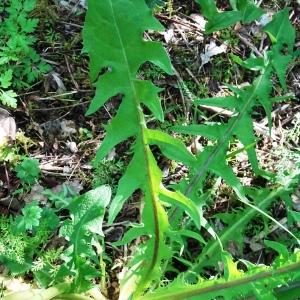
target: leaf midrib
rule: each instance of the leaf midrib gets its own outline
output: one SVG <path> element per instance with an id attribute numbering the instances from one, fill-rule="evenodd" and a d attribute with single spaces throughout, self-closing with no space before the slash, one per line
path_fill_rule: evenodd
<path id="1" fill-rule="evenodd" d="M 125 63 L 128 77 L 128 81 L 131 87 L 133 98 L 135 102 L 136 111 L 139 122 L 140 138 L 143 150 L 146 167 L 146 171 L 149 182 L 149 192 L 152 206 L 154 222 L 154 230 L 155 236 L 153 256 L 147 272 L 143 281 L 146 282 L 157 262 L 160 242 L 160 233 L 158 215 L 158 209 L 156 203 L 155 190 L 152 177 L 150 163 L 147 151 L 148 150 L 147 139 L 144 126 L 145 122 L 143 114 L 141 110 L 137 95 L 137 92 L 133 82 L 136 79 L 132 79 L 130 67 L 123 41 L 119 28 L 117 20 L 115 16 L 114 8 L 111 0 L 108 1 L 110 5 L 113 19 L 113 24 L 116 30 L 120 44 L 123 58 Z"/>

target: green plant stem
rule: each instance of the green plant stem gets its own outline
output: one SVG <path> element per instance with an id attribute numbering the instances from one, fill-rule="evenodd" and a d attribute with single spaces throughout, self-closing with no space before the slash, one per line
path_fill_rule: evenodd
<path id="1" fill-rule="evenodd" d="M 62 283 L 52 287 L 51 287 L 43 291 L 30 299 L 33 300 L 41 300 L 41 299 L 45 300 L 52 299 L 55 297 L 64 293 L 70 289 L 70 284 L 68 283 Z"/>
<path id="2" fill-rule="evenodd" d="M 158 255 L 160 244 L 162 243 L 161 238 L 159 223 L 158 209 L 157 204 L 157 197 L 155 194 L 155 187 L 154 180 L 152 177 L 151 167 L 148 155 L 149 148 L 145 131 L 146 128 L 144 124 L 146 124 L 145 119 L 140 106 L 138 102 L 138 98 L 133 83 L 132 86 L 135 92 L 135 96 L 136 104 L 139 109 L 138 113 L 141 135 L 141 142 L 143 146 L 144 159 L 145 159 L 147 170 L 146 169 L 149 185 L 149 189 L 148 193 L 149 193 L 150 202 L 152 209 L 154 229 L 154 233 L 153 256 L 151 257 L 151 261 L 147 270 L 144 277 L 140 283 L 138 288 L 135 293 L 137 294 L 143 291 L 144 287 L 148 282 L 152 272 L 158 261 Z"/>
<path id="3" fill-rule="evenodd" d="M 238 279 L 234 279 L 226 282 L 222 282 L 222 280 L 218 280 L 214 281 L 213 285 L 206 287 L 201 287 L 201 284 L 193 286 L 189 286 L 181 291 L 174 291 L 166 290 L 164 294 L 162 295 L 149 294 L 139 298 L 139 300 L 168 300 L 187 299 L 191 297 L 205 296 L 207 294 L 222 291 L 222 295 L 226 293 L 225 289 L 232 289 L 246 285 L 256 281 L 265 279 L 285 274 L 289 274 L 298 271 L 300 267 L 300 261 L 286 266 L 281 267 L 275 270 L 273 270 L 262 272 L 242 278 Z M 206 297 L 202 299 L 207 299 Z"/>
<path id="4" fill-rule="evenodd" d="M 24 300 L 30 299 L 40 292 L 40 290 L 34 289 L 30 289 L 25 291 L 12 293 L 7 295 L 3 297 L 3 300 L 19 300 L 21 297 Z"/>
<path id="5" fill-rule="evenodd" d="M 70 289 L 70 284 L 68 283 L 62 283 L 55 286 L 51 287 L 47 289 L 33 289 L 26 291 L 18 292 L 10 294 L 4 297 L 3 300 L 21 300 L 19 299 L 26 300 L 49 300 L 54 298 L 66 292 Z"/>
<path id="6" fill-rule="evenodd" d="M 55 300 L 90 300 L 94 298 L 90 298 L 92 297 L 76 294 L 64 294 L 66 295 L 62 294 L 64 295 L 60 295 L 57 297 L 55 297 Z"/>

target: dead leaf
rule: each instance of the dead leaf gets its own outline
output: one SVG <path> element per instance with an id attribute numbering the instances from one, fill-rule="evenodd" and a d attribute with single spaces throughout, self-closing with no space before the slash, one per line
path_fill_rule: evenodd
<path id="1" fill-rule="evenodd" d="M 46 204 L 47 200 L 47 198 L 44 194 L 44 187 L 37 183 L 32 188 L 29 194 L 28 194 L 24 197 L 24 201 L 27 203 L 29 203 L 35 200 L 36 201 L 43 205 Z"/>
<path id="2" fill-rule="evenodd" d="M 16 124 L 14 118 L 11 117 L 7 111 L 1 108 L 0 111 L 0 145 L 2 145 L 8 142 L 9 141 L 14 141 L 16 137 Z"/>
<path id="3" fill-rule="evenodd" d="M 256 23 L 258 26 L 263 27 L 267 25 L 272 19 L 272 14 L 270 13 L 265 13 L 267 14 L 263 14 Z"/>
<path id="4" fill-rule="evenodd" d="M 66 88 L 59 74 L 55 72 L 51 72 L 45 76 L 44 86 L 46 92 L 53 90 L 58 94 L 62 94 L 66 92 Z"/>
<path id="5" fill-rule="evenodd" d="M 25 283 L 24 282 L 22 278 L 15 278 L 11 279 L 9 278 L 3 278 L 2 276 L 1 281 L 6 289 L 6 292 L 17 292 L 29 290 L 31 287 L 29 284 Z"/>
<path id="6" fill-rule="evenodd" d="M 297 188 L 292 196 L 291 195 L 292 200 L 292 204 L 295 211 L 300 212 L 300 190 L 298 189 Z"/>
<path id="7" fill-rule="evenodd" d="M 61 130 L 61 132 L 63 136 L 70 136 L 68 135 L 76 133 L 76 129 L 75 129 L 76 127 L 75 122 L 71 120 L 65 120 L 65 119 L 60 122 Z"/>
<path id="8" fill-rule="evenodd" d="M 77 144 L 74 142 L 67 142 L 66 145 L 71 152 L 73 153 L 77 153 L 78 151 Z"/>
<path id="9" fill-rule="evenodd" d="M 108 161 L 111 161 L 115 159 L 117 153 L 116 152 L 115 148 L 113 148 L 107 155 L 105 159 Z"/>
<path id="10" fill-rule="evenodd" d="M 174 31 L 172 28 L 167 30 L 163 33 L 164 36 L 164 40 L 165 38 L 166 43 L 169 43 L 173 41 L 174 39 Z"/>
<path id="11" fill-rule="evenodd" d="M 198 26 L 201 31 L 205 31 L 205 26 L 207 22 L 204 18 L 204 17 L 198 14 L 192 14 L 191 13 L 190 18 L 194 20 L 196 24 L 194 24 Z"/>
<path id="12" fill-rule="evenodd" d="M 79 0 L 73 1 L 67 0 L 69 1 L 63 0 L 56 0 L 57 4 L 60 8 L 64 10 L 68 10 L 71 14 L 78 14 L 82 13 L 86 10 L 87 6 L 86 0 Z"/>
<path id="13" fill-rule="evenodd" d="M 222 53 L 225 53 L 227 49 L 227 45 L 225 44 L 220 45 L 222 46 L 217 46 L 215 42 L 216 41 L 210 41 L 210 43 L 205 45 L 205 52 L 200 54 L 200 55 L 202 62 L 202 66 L 207 63 L 210 62 L 211 58 L 212 57 L 218 55 Z"/>

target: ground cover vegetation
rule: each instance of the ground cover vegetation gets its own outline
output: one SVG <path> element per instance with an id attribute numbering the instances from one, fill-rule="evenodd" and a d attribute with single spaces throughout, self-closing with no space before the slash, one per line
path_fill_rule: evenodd
<path id="1" fill-rule="evenodd" d="M 59 1 L 41 0 L 9 0 L 0 5 L 0 100 L 3 105 L 0 109 L 0 297 L 6 300 L 26 299 L 300 299 L 300 211 L 299 96 L 300 92 L 299 57 L 299 8 L 297 3 L 265 2 L 255 3 L 250 0 L 219 1 L 209 0 L 182 1 L 118 0 Z"/>

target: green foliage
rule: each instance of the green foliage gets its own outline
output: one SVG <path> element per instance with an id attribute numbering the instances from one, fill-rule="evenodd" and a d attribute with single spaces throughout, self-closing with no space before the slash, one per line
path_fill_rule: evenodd
<path id="1" fill-rule="evenodd" d="M 245 23 L 249 23 L 259 18 L 263 14 L 263 10 L 258 7 L 250 0 L 239 0 L 229 1 L 233 9 L 232 11 L 218 12 L 216 5 L 214 0 L 195 0 L 201 7 L 201 11 L 203 15 L 208 21 L 205 28 L 207 34 L 226 28 L 234 24 L 239 21 L 241 21 Z"/>
<path id="2" fill-rule="evenodd" d="M 20 156 L 18 147 L 14 146 L 13 147 L 6 145 L 1 145 L 0 148 L 0 161 L 1 163 L 6 162 L 10 163 L 11 165 L 15 165 L 20 160 L 21 156 Z"/>
<path id="3" fill-rule="evenodd" d="M 194 104 L 211 105 L 232 110 L 235 116 L 230 119 L 227 124 L 193 125 L 173 127 L 177 132 L 195 135 L 201 135 L 216 142 L 214 145 L 209 147 L 199 155 L 207 157 L 202 158 L 202 167 L 196 166 L 196 168 L 201 170 L 200 173 L 194 172 L 194 182 L 199 185 L 199 179 L 209 170 L 216 173 L 224 179 L 240 193 L 239 185 L 234 177 L 233 173 L 225 165 L 222 170 L 220 165 L 226 161 L 226 150 L 231 139 L 235 136 L 240 140 L 245 147 L 256 142 L 253 130 L 253 123 L 251 119 L 251 113 L 254 107 L 261 105 L 264 109 L 269 120 L 269 127 L 272 123 L 271 114 L 272 103 L 277 102 L 277 99 L 271 97 L 272 89 L 271 76 L 275 73 L 281 78 L 285 78 L 285 73 L 286 69 L 279 69 L 275 67 L 276 60 L 281 61 L 283 56 L 290 62 L 293 56 L 293 45 L 295 38 L 295 31 L 286 20 L 288 17 L 288 10 L 286 9 L 274 16 L 274 20 L 268 24 L 264 29 L 267 33 L 271 29 L 275 36 L 280 36 L 283 26 L 287 32 L 288 30 L 290 38 L 283 38 L 287 45 L 287 54 L 283 55 L 280 51 L 284 48 L 282 39 L 278 39 L 278 43 L 274 44 L 275 53 L 273 49 L 267 52 L 263 58 L 252 55 L 248 60 L 242 61 L 238 58 L 234 59 L 249 70 L 259 71 L 260 75 L 254 80 L 252 85 L 243 89 L 238 89 L 232 86 L 228 86 L 234 95 L 221 98 L 195 99 Z M 265 174 L 259 168 L 255 150 L 252 146 L 246 150 L 253 169 L 258 174 Z M 282 25 L 279 29 L 276 24 L 279 19 Z M 219 167 L 215 166 L 218 159 Z M 285 84 L 281 83 L 284 88 Z"/>
<path id="4" fill-rule="evenodd" d="M 264 266 L 262 265 L 258 266 L 248 263 L 246 265 L 248 269 L 246 273 L 237 268 L 237 262 L 234 262 L 230 254 L 223 252 L 222 261 L 224 265 L 224 278 L 206 280 L 200 277 L 197 284 L 191 285 L 187 283 L 181 278 L 178 279 L 167 288 L 162 288 L 153 293 L 150 293 L 138 299 L 143 300 L 192 299 L 203 299 L 212 300 L 221 297 L 226 300 L 235 299 L 242 299 L 254 296 L 257 299 L 282 299 L 281 294 L 278 288 L 281 285 L 289 286 L 294 281 L 299 280 L 300 274 L 299 268 L 300 264 L 299 251 L 294 254 L 286 256 L 284 261 L 281 260 L 282 255 L 275 261 L 271 267 Z M 295 299 L 293 298 L 285 298 L 288 299 Z"/>
<path id="5" fill-rule="evenodd" d="M 1 235 L 0 246 L 0 259 L 2 263 L 13 261 L 22 264 L 25 259 L 25 250 L 28 246 L 28 242 L 23 235 L 15 235 L 13 232 L 11 223 L 9 219 L 2 217 L 0 219 L 0 231 Z"/>
<path id="6" fill-rule="evenodd" d="M 58 196 L 49 191 L 45 192 L 55 208 L 41 209 L 35 201 L 23 208 L 22 215 L 4 222 L 11 232 L 18 232 L 21 241 L 32 238 L 30 246 L 26 244 L 17 251 L 24 260 L 17 262 L 17 266 L 25 267 L 20 271 L 14 272 L 16 257 L 7 257 L 2 244 L 0 260 L 6 264 L 12 272 L 20 273 L 35 269 L 35 276 L 41 286 L 55 285 L 67 280 L 71 284 L 63 284 L 43 292 L 51 294 L 46 299 L 68 292 L 84 292 L 90 289 L 99 275 L 99 265 L 103 276 L 104 234 L 102 230 L 103 221 L 108 206 L 108 224 L 113 226 L 114 221 L 126 201 L 137 191 L 142 191 L 141 223 L 133 223 L 120 241 L 115 242 L 114 246 L 129 244 L 134 240 L 138 240 L 120 284 L 120 299 L 214 299 L 221 297 L 228 300 L 252 297 L 259 299 L 274 299 L 295 294 L 292 283 L 299 281 L 300 258 L 297 249 L 291 254 L 287 246 L 279 241 L 264 240 L 265 247 L 278 253 L 271 266 L 253 264 L 237 257 L 243 256 L 244 234 L 251 220 L 260 217 L 277 224 L 291 240 L 290 245 L 295 249 L 300 235 L 292 232 L 268 214 L 271 204 L 280 199 L 284 200 L 288 209 L 289 224 L 299 221 L 299 216 L 293 209 L 291 195 L 294 189 L 299 183 L 300 166 L 295 166 L 295 172 L 286 173 L 284 181 L 260 168 L 255 150 L 256 138 L 253 131 L 252 112 L 258 107 L 262 107 L 268 117 L 270 130 L 272 104 L 286 97 L 273 98 L 273 79 L 277 77 L 282 89 L 286 92 L 287 86 L 285 80 L 287 68 L 294 56 L 295 31 L 290 22 L 287 8 L 278 12 L 262 30 L 268 35 L 272 45 L 259 57 L 252 54 L 245 60 L 233 55 L 233 60 L 242 67 L 249 69 L 256 76 L 251 84 L 243 88 L 228 86 L 231 96 L 218 98 L 194 99 L 195 110 L 200 105 L 209 105 L 231 110 L 233 115 L 221 124 L 217 123 L 178 125 L 171 128 L 177 133 L 204 137 L 210 142 L 199 152 L 193 155 L 181 140 L 154 127 L 154 122 L 149 123 L 144 113 L 144 106 L 154 115 L 150 120 L 164 121 L 164 114 L 158 94 L 161 90 L 150 81 L 139 79 L 138 73 L 145 63 L 151 63 L 168 74 L 173 75 L 171 63 L 161 43 L 143 40 L 145 30 L 161 30 L 162 26 L 153 16 L 150 6 L 156 5 L 158 1 L 122 0 L 89 0 L 83 35 L 84 49 L 90 57 L 90 77 L 97 89 L 86 115 L 94 114 L 112 97 L 119 95 L 122 100 L 116 114 L 105 128 L 107 133 L 96 155 L 95 163 L 102 172 L 99 184 L 115 171 L 108 162 L 102 161 L 116 146 L 125 141 L 131 142 L 132 156 L 127 167 L 119 181 L 115 197 L 111 200 L 111 189 L 106 186 L 100 186 L 76 198 L 66 187 Z M 225 28 L 238 22 L 249 23 L 260 17 L 264 12 L 250 1 L 244 0 L 230 1 L 232 11 L 219 12 L 213 0 L 197 0 L 207 21 L 207 33 Z M 238 139 L 243 145 L 255 174 L 273 180 L 275 188 L 244 188 L 228 162 L 237 152 L 230 153 L 230 144 Z M 222 178 L 235 193 L 240 205 L 238 209 L 211 217 L 205 212 L 209 197 L 206 184 L 214 176 Z M 56 251 L 53 256 L 63 261 L 59 267 L 54 267 L 50 258 L 33 261 L 33 245 L 40 245 L 47 235 L 39 232 L 51 232 L 60 225 L 59 235 L 69 243 L 64 252 Z M 164 186 L 162 173 L 155 158 L 158 152 L 161 156 L 186 166 L 187 172 L 181 181 L 168 187 Z M 18 177 L 26 184 L 34 184 L 39 174 L 38 165 L 26 160 L 16 168 Z M 188 244 L 192 240 L 196 242 L 200 253 L 190 254 Z M 205 266 L 214 269 L 218 275 L 207 280 Z M 163 285 L 170 272 L 178 275 L 173 282 Z M 214 224 L 213 219 L 219 219 L 223 226 L 220 231 Z M 7 74 L 0 82 L 5 85 L 10 80 Z M 59 211 L 65 212 L 62 221 L 56 216 Z M 229 248 L 233 241 L 237 251 Z M 180 262 L 181 267 L 177 267 L 174 262 Z M 281 290 L 284 284 L 288 290 Z"/>
<path id="7" fill-rule="evenodd" d="M 71 203 L 72 199 L 76 196 L 76 192 L 69 186 L 65 184 L 62 184 L 62 188 L 60 192 L 56 193 L 49 189 L 46 189 L 43 193 L 48 199 L 50 201 L 54 204 L 56 210 L 58 210 L 58 211 L 65 208 Z"/>
<path id="8" fill-rule="evenodd" d="M 40 75 L 49 71 L 50 67 L 42 60 L 33 47 L 36 42 L 36 39 L 33 35 L 38 23 L 38 19 L 32 18 L 29 15 L 35 7 L 37 1 L 33 0 L 7 0 L 0 4 L 0 13 L 3 17 L 0 28 L 0 100 L 3 104 L 15 108 L 17 105 L 16 94 L 12 89 L 6 90 L 10 87 L 17 89 L 23 87 L 27 87 L 37 79 Z"/>
<path id="9" fill-rule="evenodd" d="M 106 206 L 109 204 L 111 192 L 109 186 L 101 186 L 80 196 L 72 197 L 72 201 L 64 202 L 64 206 L 61 206 L 61 196 L 54 199 L 53 193 L 51 196 L 53 201 L 59 200 L 59 209 L 45 208 L 40 208 L 35 200 L 22 209 L 22 214 L 14 218 L 0 217 L 0 262 L 4 264 L 13 275 L 17 275 L 32 272 L 39 285 L 43 287 L 47 287 L 51 284 L 59 284 L 63 279 L 67 277 L 72 279 L 72 286 L 68 287 L 73 291 L 87 291 L 91 286 L 91 280 L 98 276 L 99 254 L 96 249 L 101 249 L 101 241 L 104 235 L 102 229 L 102 224 Z M 46 243 L 50 243 L 50 237 L 60 225 L 60 235 L 68 241 L 68 249 L 58 248 L 45 250 Z M 69 217 L 61 222 L 58 216 L 58 209 L 69 210 Z M 59 266 L 58 261 L 64 261 Z"/>
<path id="10" fill-rule="evenodd" d="M 17 216 L 15 220 L 15 231 L 18 232 L 24 232 L 27 230 L 31 230 L 39 226 L 39 219 L 41 218 L 41 214 L 42 210 L 38 205 L 37 201 L 34 201 L 27 205 L 22 209 L 22 215 Z"/>
<path id="11" fill-rule="evenodd" d="M 99 186 L 107 184 L 108 185 L 112 187 L 113 194 L 115 194 L 118 181 L 124 172 L 125 168 L 125 164 L 123 161 L 114 159 L 112 160 L 103 160 L 94 164 L 93 177 L 92 185 L 95 188 Z"/>
<path id="12" fill-rule="evenodd" d="M 40 175 L 40 173 L 39 162 L 35 159 L 25 158 L 21 163 L 17 165 L 15 169 L 17 173 L 17 176 L 21 181 L 24 184 L 32 185 L 36 182 Z"/>
<path id="13" fill-rule="evenodd" d="M 70 243 L 70 247 L 66 250 L 65 257 L 66 264 L 61 267 L 58 273 L 58 278 L 62 275 L 62 277 L 72 275 L 75 277 L 73 283 L 73 290 L 80 292 L 85 291 L 92 287 L 91 284 L 91 279 L 97 277 L 98 273 L 96 267 L 99 263 L 99 258 L 92 246 L 99 243 L 99 238 L 104 237 L 102 230 L 102 224 L 105 210 L 110 201 L 111 191 L 108 186 L 101 186 L 78 197 L 71 202 L 67 208 L 69 210 L 71 219 L 65 220 L 60 230 L 60 235 L 66 238 Z"/>
<path id="14" fill-rule="evenodd" d="M 37 263 L 36 259 L 38 259 L 41 264 L 42 257 L 47 255 L 47 251 L 40 255 L 40 246 L 44 245 L 48 242 L 53 231 L 58 225 L 58 217 L 50 212 L 46 209 L 42 211 L 41 207 L 38 207 L 36 202 L 32 202 L 24 207 L 22 210 L 22 215 L 15 218 L 0 217 L 0 232 L 1 236 L 0 241 L 0 262 L 4 264 L 9 270 L 14 275 L 24 274 L 25 272 L 29 272 Z"/>
<path id="15" fill-rule="evenodd" d="M 150 8 L 152 9 L 158 6 L 159 6 L 163 5 L 165 1 L 161 0 L 146 0 L 146 2 L 149 7 Z"/>
<path id="16" fill-rule="evenodd" d="M 97 88 L 96 95 L 89 108 L 87 114 L 93 113 L 101 107 L 110 98 L 120 93 L 124 95 L 117 114 L 106 128 L 107 133 L 96 156 L 97 161 L 105 157 L 112 148 L 132 136 L 135 140 L 133 157 L 119 183 L 116 195 L 112 201 L 109 211 L 109 223 L 113 222 L 123 204 L 134 191 L 141 189 L 144 193 L 144 208 L 142 216 L 142 227 L 132 227 L 123 240 L 131 240 L 140 235 L 147 235 L 148 239 L 137 252 L 138 254 L 132 262 L 132 270 L 135 270 L 138 265 L 142 265 L 134 275 L 138 283 L 138 287 L 134 294 L 139 295 L 153 280 L 157 280 L 162 270 L 162 261 L 168 259 L 171 255 L 170 249 L 165 242 L 165 237 L 169 226 L 166 213 L 163 207 L 163 203 L 160 199 L 160 194 L 164 195 L 164 201 L 174 204 L 178 203 L 191 214 L 199 227 L 200 221 L 196 206 L 181 194 L 176 192 L 171 192 L 161 186 L 162 174 L 155 160 L 149 145 L 157 145 L 165 156 L 178 161 L 182 161 L 190 165 L 195 162 L 195 158 L 186 149 L 183 143 L 164 133 L 156 130 L 151 130 L 147 128 L 141 105 L 145 105 L 159 121 L 163 121 L 163 113 L 157 93 L 161 91 L 149 81 L 137 80 L 137 71 L 144 62 L 151 62 L 162 68 L 167 73 L 172 74 L 172 69 L 166 53 L 158 42 L 143 41 L 142 36 L 143 31 L 147 29 L 161 30 L 161 26 L 152 16 L 151 12 L 143 2 L 137 0 L 130 2 L 124 0 L 116 2 L 106 0 L 101 2 L 90 1 L 84 29 L 84 47 L 90 57 L 90 74 L 93 82 L 99 77 L 95 84 Z M 128 16 L 123 18 L 123 8 L 126 4 Z M 105 74 L 98 76 L 102 69 L 109 69 Z M 101 40 L 92 39 L 96 34 L 101 36 Z M 131 275 L 123 280 L 125 287 Z M 133 44 L 136 51 L 131 51 Z M 108 29 L 107 24 L 111 24 Z"/>
<path id="17" fill-rule="evenodd" d="M 201 253 L 196 260 L 190 271 L 198 273 L 200 271 L 205 267 L 210 266 L 215 266 L 220 259 L 222 248 L 230 248 L 230 243 L 233 242 L 239 253 L 242 254 L 244 242 L 244 233 L 247 225 L 259 213 L 254 209 L 249 207 L 241 211 L 230 213 L 225 213 L 215 216 L 226 222 L 223 222 L 227 225 L 218 235 L 220 239 L 211 241 L 203 248 Z M 255 190 L 253 189 L 248 189 L 247 193 L 254 199 L 256 207 L 265 211 L 279 198 L 284 198 L 287 194 L 293 190 L 294 186 L 293 182 L 289 182 L 287 186 L 283 186 L 272 191 L 268 189 Z"/>
<path id="18" fill-rule="evenodd" d="M 143 31 L 148 29 L 161 30 L 160 24 L 151 16 L 151 11 L 140 1 L 118 1 L 104 0 L 100 2 L 90 0 L 84 31 L 84 47 L 90 58 L 90 76 L 97 89 L 96 94 L 86 114 L 94 113 L 112 97 L 121 94 L 122 102 L 116 115 L 106 127 L 106 135 L 95 158 L 97 162 L 104 158 L 112 148 L 129 138 L 134 139 L 134 151 L 132 159 L 118 185 L 117 193 L 110 206 L 108 221 L 111 225 L 126 200 L 138 189 L 143 190 L 143 207 L 141 224 L 132 224 L 131 228 L 116 245 L 128 244 L 133 240 L 142 236 L 144 242 L 138 245 L 133 258 L 128 266 L 130 269 L 121 282 L 121 299 L 139 299 L 145 290 L 154 288 L 169 267 L 174 269 L 171 263 L 171 257 L 175 257 L 187 266 L 189 270 L 181 277 L 188 280 L 203 270 L 202 259 L 208 266 L 217 267 L 221 260 L 224 264 L 224 278 L 214 281 L 202 281 L 200 286 L 196 285 L 186 288 L 182 285 L 177 295 L 171 284 L 170 290 L 146 295 L 144 299 L 161 299 L 173 299 L 185 296 L 188 290 L 197 291 L 195 299 L 203 292 L 203 286 L 215 286 L 233 283 L 234 289 L 228 293 L 228 299 L 247 294 L 253 290 L 254 281 L 266 272 L 266 281 L 270 281 L 271 273 L 277 276 L 269 291 L 261 285 L 265 283 L 264 278 L 255 285 L 255 296 L 261 294 L 270 296 L 282 282 L 289 267 L 294 271 L 298 263 L 293 266 L 294 258 L 286 258 L 283 266 L 284 272 L 266 271 L 266 267 L 251 267 L 246 274 L 237 269 L 236 264 L 222 249 L 234 235 L 237 228 L 242 229 L 237 238 L 241 248 L 243 231 L 248 223 L 259 213 L 271 220 L 295 238 L 294 234 L 280 224 L 266 213 L 270 204 L 289 189 L 286 185 L 272 192 L 268 190 L 257 191 L 244 189 L 227 161 L 227 153 L 232 140 L 237 137 L 243 144 L 255 173 L 270 178 L 272 174 L 260 169 L 254 147 L 256 140 L 253 130 L 252 112 L 256 106 L 263 106 L 271 126 L 271 113 L 272 103 L 278 102 L 278 98 L 272 98 L 272 77 L 276 73 L 284 90 L 286 85 L 284 80 L 288 63 L 292 60 L 295 31 L 290 25 L 287 8 L 275 15 L 270 23 L 263 29 L 269 36 L 274 45 L 260 57 L 252 56 L 245 61 L 235 57 L 235 61 L 244 67 L 259 73 L 250 86 L 240 89 L 233 86 L 228 86 L 233 94 L 224 98 L 196 99 L 193 104 L 216 106 L 231 110 L 233 115 L 226 124 L 190 125 L 173 127 L 174 131 L 184 134 L 199 135 L 211 140 L 211 143 L 195 156 L 190 153 L 182 142 L 161 131 L 148 128 L 142 107 L 146 106 L 157 120 L 163 121 L 163 112 L 157 94 L 160 90 L 149 81 L 137 80 L 137 72 L 144 62 L 151 62 L 171 75 L 172 69 L 165 53 L 158 43 L 142 40 Z M 239 199 L 247 208 L 235 215 L 219 238 L 210 224 L 203 216 L 206 196 L 203 192 L 205 181 L 212 174 L 221 177 L 232 187 Z M 259 18 L 264 12 L 249 1 L 231 1 L 232 11 L 218 12 L 214 1 L 199 1 L 204 15 L 208 20 L 206 29 L 207 33 L 222 29 L 239 21 L 249 23 Z M 169 159 L 185 164 L 189 169 L 189 175 L 170 190 L 163 186 L 161 171 L 158 167 L 152 151 L 151 145 L 157 146 L 162 154 Z M 201 255 L 192 263 L 181 254 L 187 236 L 204 244 Z M 201 227 L 207 230 L 213 239 L 207 243 L 198 232 Z M 210 293 L 211 298 L 221 295 L 219 291 Z M 125 19 L 123 8 L 125 4 L 128 10 Z M 283 31 L 288 31 L 287 37 L 282 37 Z M 186 222 L 185 215 L 189 216 L 191 221 Z M 274 247 L 274 243 L 265 243 Z M 94 36 L 102 36 L 95 40 Z"/>
<path id="19" fill-rule="evenodd" d="M 16 100 L 17 94 L 12 90 L 1 90 L 0 93 L 0 99 L 3 104 L 4 105 L 9 106 L 13 108 L 16 108 L 17 106 L 17 98 Z"/>
<path id="20" fill-rule="evenodd" d="M 93 135 L 91 131 L 90 131 L 86 128 L 79 128 L 79 131 L 80 139 L 84 141 L 84 140 L 88 140 L 93 138 Z"/>

